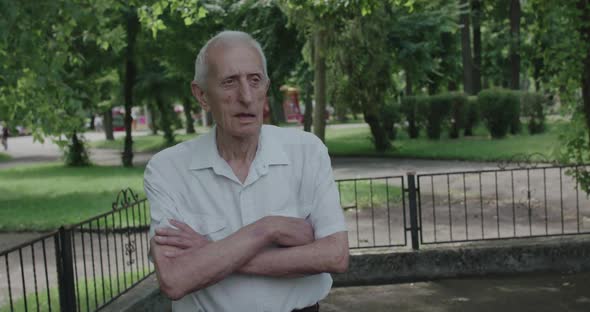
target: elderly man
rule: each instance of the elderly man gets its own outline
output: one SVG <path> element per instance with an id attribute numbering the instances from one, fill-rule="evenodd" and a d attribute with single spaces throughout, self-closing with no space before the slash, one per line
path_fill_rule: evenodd
<path id="1" fill-rule="evenodd" d="M 345 223 L 326 148 L 315 136 L 301 131 L 262 125 L 264 103 L 269 85 L 265 57 L 258 43 L 249 35 L 243 32 L 225 31 L 210 39 L 197 56 L 192 91 L 204 110 L 212 113 L 216 126 L 208 133 L 160 152 L 151 159 L 145 171 L 145 188 L 151 207 L 151 253 L 162 292 L 173 300 L 173 311 L 318 311 L 318 301 L 328 295 L 332 282 L 329 272 L 344 272 L 348 266 L 348 243 Z"/>

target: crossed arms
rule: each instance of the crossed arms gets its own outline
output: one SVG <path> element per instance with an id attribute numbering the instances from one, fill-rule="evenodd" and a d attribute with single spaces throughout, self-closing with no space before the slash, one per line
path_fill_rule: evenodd
<path id="1" fill-rule="evenodd" d="M 348 240 L 346 232 L 340 232 L 315 240 L 312 226 L 302 219 L 278 216 L 267 216 L 241 229 L 222 240 L 211 242 L 184 223 L 174 220 L 169 221 L 178 229 L 166 228 L 156 229 L 156 235 L 150 241 L 151 253 L 156 267 L 156 271 L 162 292 L 171 299 L 177 300 L 189 293 L 205 288 L 222 280 L 230 274 L 237 273 L 290 278 L 325 272 L 336 273 L 344 272 L 348 267 Z"/>

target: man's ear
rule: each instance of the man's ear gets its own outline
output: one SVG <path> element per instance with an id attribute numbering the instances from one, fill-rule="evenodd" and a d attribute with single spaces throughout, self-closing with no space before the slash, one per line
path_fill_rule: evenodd
<path id="1" fill-rule="evenodd" d="M 271 83 L 271 82 L 270 78 L 267 79 L 265 94 L 266 92 L 267 94 L 270 87 Z"/>
<path id="2" fill-rule="evenodd" d="M 207 100 L 207 97 L 203 88 L 201 88 L 195 81 L 191 81 L 191 91 L 196 100 L 201 104 L 202 109 L 208 112 L 210 111 L 210 107 Z"/>

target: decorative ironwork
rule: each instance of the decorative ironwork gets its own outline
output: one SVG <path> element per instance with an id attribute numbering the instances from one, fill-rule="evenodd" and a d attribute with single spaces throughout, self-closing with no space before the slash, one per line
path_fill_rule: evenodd
<path id="1" fill-rule="evenodd" d="M 125 244 L 125 252 L 128 256 L 128 258 L 127 265 L 131 266 L 135 261 L 132 256 L 137 251 L 136 246 L 135 240 L 133 239 L 131 239 L 130 234 L 127 234 L 128 238 L 128 243 Z"/>
<path id="2" fill-rule="evenodd" d="M 138 201 L 139 200 L 139 196 L 133 192 L 133 190 L 129 188 L 125 189 L 122 189 L 118 194 L 115 200 L 112 204 L 112 210 L 115 211 L 126 207 Z"/>
<path id="3" fill-rule="evenodd" d="M 499 169 L 503 170 L 507 169 L 512 165 L 520 169 L 533 169 L 545 165 L 560 165 L 556 160 L 551 160 L 545 155 L 541 153 L 535 153 L 529 154 L 521 153 L 514 155 L 507 160 L 503 160 L 499 161 L 497 165 Z"/>

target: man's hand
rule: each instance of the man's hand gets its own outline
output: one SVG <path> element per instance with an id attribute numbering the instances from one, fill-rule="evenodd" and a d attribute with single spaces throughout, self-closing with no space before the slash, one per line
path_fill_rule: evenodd
<path id="1" fill-rule="evenodd" d="M 204 236 L 195 231 L 188 225 L 177 220 L 169 219 L 170 224 L 174 225 L 178 229 L 168 228 L 162 228 L 156 229 L 156 236 L 154 236 L 154 240 L 158 245 L 165 247 L 164 256 L 171 258 L 177 257 L 185 252 L 183 251 L 190 248 L 200 249 L 211 242 Z"/>
<path id="2" fill-rule="evenodd" d="M 258 221 L 264 222 L 265 226 L 270 230 L 273 242 L 278 245 L 288 247 L 306 245 L 312 243 L 314 240 L 314 231 L 312 226 L 307 222 L 304 219 L 292 217 L 276 216 L 268 216 Z"/>

